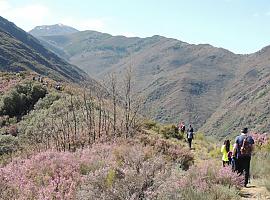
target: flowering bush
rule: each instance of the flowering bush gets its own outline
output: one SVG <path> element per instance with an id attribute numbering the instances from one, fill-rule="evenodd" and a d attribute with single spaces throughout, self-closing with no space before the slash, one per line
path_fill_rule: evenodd
<path id="1" fill-rule="evenodd" d="M 138 144 L 127 143 L 123 144 L 116 143 L 108 144 L 97 144 L 92 146 L 92 148 L 79 151 L 74 153 L 68 152 L 64 152 L 48 151 L 39 153 L 28 158 L 18 158 L 0 169 L 1 173 L 0 178 L 0 196 L 4 199 L 10 199 L 12 193 L 12 198 L 19 199 L 74 199 L 78 197 L 81 199 L 93 197 L 97 194 L 110 199 L 114 193 L 120 197 L 123 196 L 129 197 L 148 196 L 152 196 L 152 190 L 158 188 L 164 178 L 169 172 L 169 165 L 162 155 L 156 154 L 152 147 L 144 147 Z"/>
<path id="2" fill-rule="evenodd" d="M 61 153 L 52 151 L 48 151 L 32 156 L 31 159 L 24 159 L 20 158 L 15 160 L 11 163 L 1 169 L 1 179 L 3 179 L 6 187 L 7 188 L 1 196 L 8 194 L 13 193 L 13 198 L 18 199 L 71 199 L 75 194 L 75 190 L 81 179 L 79 171 L 80 167 L 80 162 L 77 162 L 76 155 L 71 153 L 63 152 Z"/>
<path id="3" fill-rule="evenodd" d="M 177 163 L 180 164 L 181 168 L 185 170 L 187 170 L 194 162 L 194 158 L 190 151 L 180 143 L 175 143 L 172 141 L 161 138 L 159 136 L 141 135 L 139 138 L 140 142 L 146 146 L 148 145 L 153 147 L 156 151 L 166 155 L 168 156 L 168 158 Z"/>
<path id="4" fill-rule="evenodd" d="M 269 141 L 270 135 L 266 133 L 260 134 L 262 133 L 251 133 L 248 135 L 252 136 L 252 137 L 254 140 L 256 145 L 258 146 L 262 146 L 266 145 Z"/>
<path id="5" fill-rule="evenodd" d="M 110 152 L 114 155 L 113 161 L 107 162 L 99 168 L 90 172 L 85 178 L 85 184 L 80 188 L 82 188 L 78 193 L 77 198 L 80 199 L 152 199 L 158 196 L 158 189 L 169 176 L 170 178 L 170 166 L 162 156 L 154 154 L 154 151 L 150 148 L 137 145 L 132 146 L 128 145 L 121 145 L 123 146 L 112 148 Z"/>
<path id="6" fill-rule="evenodd" d="M 256 146 L 255 151 L 255 153 L 251 160 L 251 176 L 254 178 L 258 178 L 263 180 L 261 181 L 266 183 L 265 184 L 266 188 L 270 191 L 270 142 L 269 138 L 270 138 L 269 134 L 263 134 L 253 133 L 251 135 L 255 141 Z"/>
<path id="7" fill-rule="evenodd" d="M 244 185 L 244 177 L 237 174 L 238 173 L 232 172 L 232 171 L 230 167 L 224 167 L 220 168 L 216 166 L 213 164 L 203 164 L 205 165 L 198 166 L 194 166 L 189 169 L 188 174 L 183 177 L 179 182 L 179 186 L 182 188 L 194 187 L 193 188 L 198 191 L 204 192 L 210 189 L 215 185 L 219 185 L 228 186 L 229 188 L 233 187 L 240 188 Z"/>
<path id="8" fill-rule="evenodd" d="M 114 143 L 95 144 L 90 148 L 79 150 L 74 153 L 68 152 L 47 151 L 33 155 L 28 158 L 18 158 L 0 169 L 0 195 L 2 199 L 54 199 L 58 200 L 67 199 L 191 199 L 194 195 L 199 197 L 205 192 L 211 200 L 209 195 L 218 194 L 230 199 L 225 193 L 226 188 L 237 188 L 241 186 L 243 178 L 236 175 L 227 168 L 219 168 L 213 165 L 192 166 L 187 172 L 180 169 L 178 163 L 186 159 L 185 151 L 174 144 L 162 139 L 155 142 L 150 137 L 150 145 L 142 145 L 133 140 L 118 141 Z M 189 153 L 188 158 L 193 158 Z M 218 188 L 220 189 L 214 192 Z"/>

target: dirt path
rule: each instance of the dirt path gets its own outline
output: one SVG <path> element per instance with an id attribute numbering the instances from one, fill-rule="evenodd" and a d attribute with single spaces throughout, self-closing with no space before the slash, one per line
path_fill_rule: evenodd
<path id="1" fill-rule="evenodd" d="M 251 184 L 249 184 L 247 188 L 244 188 L 242 189 L 240 194 L 242 198 L 240 199 L 247 200 L 270 200 L 270 194 L 265 187 L 259 185 L 257 181 L 255 180 L 253 180 Z"/>

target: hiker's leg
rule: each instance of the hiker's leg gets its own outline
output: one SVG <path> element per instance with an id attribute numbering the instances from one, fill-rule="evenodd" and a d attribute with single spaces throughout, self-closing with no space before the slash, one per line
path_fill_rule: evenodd
<path id="1" fill-rule="evenodd" d="M 244 162 L 243 158 L 238 158 L 237 161 L 236 169 L 238 173 L 243 174 L 244 167 L 243 166 Z"/>
<path id="2" fill-rule="evenodd" d="M 232 163 L 232 158 L 229 158 L 229 160 L 228 164 L 231 165 Z"/>
<path id="3" fill-rule="evenodd" d="M 235 172 L 236 170 L 236 160 L 237 159 L 233 158 L 231 164 L 232 162 L 232 171 Z"/>
<path id="4" fill-rule="evenodd" d="M 192 139 L 188 139 L 189 147 L 190 149 L 191 147 L 191 145 Z"/>
<path id="5" fill-rule="evenodd" d="M 250 159 L 251 161 L 250 157 L 245 157 L 244 160 L 244 164 L 243 169 L 244 167 L 245 182 L 245 187 L 248 183 L 249 176 L 250 166 Z"/>

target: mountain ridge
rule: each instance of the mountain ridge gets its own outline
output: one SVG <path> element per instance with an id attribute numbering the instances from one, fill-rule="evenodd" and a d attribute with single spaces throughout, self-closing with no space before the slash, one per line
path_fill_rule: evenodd
<path id="1" fill-rule="evenodd" d="M 262 65 L 269 67 L 266 61 L 260 62 L 261 60 L 270 58 L 270 53 L 268 53 L 269 46 L 263 48 L 258 52 L 251 54 L 235 54 L 227 49 L 215 47 L 209 44 L 190 44 L 174 39 L 161 36 L 155 36 L 146 38 L 118 36 L 113 36 L 109 34 L 92 31 L 82 31 L 73 34 L 41 37 L 44 42 L 53 46 L 60 51 L 64 52 L 66 59 L 70 62 L 78 66 L 97 79 L 102 79 L 109 73 L 115 72 L 122 76 L 124 72 L 128 67 L 133 66 L 133 77 L 136 84 L 136 91 L 144 94 L 147 99 L 145 107 L 150 117 L 164 123 L 176 123 L 180 120 L 194 124 L 196 129 L 199 129 L 207 134 L 218 135 L 225 135 L 234 130 L 239 126 L 249 125 L 255 129 L 264 130 L 267 126 L 267 120 L 259 121 L 264 125 L 254 126 L 246 120 L 239 121 L 234 118 L 244 119 L 244 113 L 240 112 L 241 106 L 232 109 L 226 114 L 223 109 L 225 105 L 231 104 L 238 99 L 239 94 L 245 91 L 250 92 L 244 88 L 249 84 L 242 84 L 243 80 L 249 79 L 253 80 L 254 76 L 258 75 L 257 80 L 262 76 L 267 74 L 266 71 L 255 72 L 262 69 Z M 257 85 L 255 80 L 253 87 Z M 231 96 L 235 98 L 232 102 Z M 260 104 L 256 100 L 255 104 Z M 251 111 L 247 111 L 249 116 Z M 219 119 L 223 123 L 218 123 Z"/>

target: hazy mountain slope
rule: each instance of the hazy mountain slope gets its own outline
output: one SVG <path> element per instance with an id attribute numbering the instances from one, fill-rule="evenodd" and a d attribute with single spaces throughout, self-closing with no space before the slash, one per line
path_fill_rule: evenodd
<path id="1" fill-rule="evenodd" d="M 187 45 L 175 40 L 162 38 L 160 42 L 137 53 L 123 60 L 123 61 L 112 67 L 111 71 L 121 72 L 130 65 L 134 66 L 134 78 L 139 91 L 142 91 L 148 100 L 146 104 L 147 112 L 156 119 L 162 122 L 177 122 L 181 120 L 195 124 L 196 128 L 201 126 L 211 115 L 220 104 L 223 98 L 222 92 L 229 82 L 234 79 L 234 72 L 238 61 L 238 57 L 230 52 L 220 49 L 215 48 L 209 45 Z"/>
<path id="2" fill-rule="evenodd" d="M 270 77 L 270 66 L 269 62 L 270 56 L 270 48 L 266 47 L 259 52 L 246 56 L 242 61 L 238 68 L 236 78 L 228 89 L 221 105 L 213 115 L 208 120 L 201 130 L 209 134 L 221 135 L 236 134 L 239 132 L 242 127 L 248 127 L 253 131 L 269 131 L 270 127 Z"/>
<path id="3" fill-rule="evenodd" d="M 70 62 L 79 66 L 95 77 L 102 79 L 107 74 L 111 72 L 123 73 L 128 67 L 133 66 L 134 79 L 136 83 L 136 90 L 142 92 L 148 99 L 145 105 L 145 109 L 149 116 L 162 122 L 175 122 L 182 120 L 194 124 L 196 129 L 199 128 L 207 134 L 226 135 L 235 128 L 239 129 L 240 126 L 248 126 L 253 127 L 258 130 L 265 130 L 269 124 L 267 117 L 269 118 L 268 105 L 268 89 L 263 87 L 263 84 L 267 83 L 269 66 L 267 64 L 270 55 L 267 48 L 255 54 L 247 55 L 237 55 L 221 48 L 216 48 L 210 45 L 191 45 L 177 40 L 159 36 L 155 36 L 148 38 L 128 38 L 121 36 L 113 36 L 92 31 L 85 31 L 73 34 L 61 36 L 50 36 L 42 37 L 42 39 L 62 52 Z M 242 100 L 243 95 L 246 100 Z"/>
<path id="4" fill-rule="evenodd" d="M 41 42 L 53 51 L 59 55 L 62 54 L 64 58 L 68 59 L 68 61 L 79 66 L 81 68 L 93 76 L 97 77 L 101 74 L 115 64 L 119 63 L 121 59 L 123 59 L 135 52 L 139 51 L 147 46 L 159 41 L 159 37 L 154 37 L 145 39 L 139 38 L 127 38 L 123 36 L 112 36 L 108 34 L 101 33 L 93 31 L 84 31 L 73 34 L 58 36 L 45 36 L 40 38 Z M 59 49 L 53 49 L 48 46 L 51 45 L 54 47 Z"/>
<path id="5" fill-rule="evenodd" d="M 52 78 L 79 82 L 78 81 L 84 80 L 89 76 L 80 69 L 68 63 L 54 54 L 43 47 L 38 40 L 14 25 L 14 24 L 1 17 L 0 18 L 0 71 L 18 71 L 31 70 L 40 74 L 52 77 Z"/>
<path id="6" fill-rule="evenodd" d="M 72 27 L 61 24 L 57 24 L 53 25 L 48 25 L 38 26 L 28 32 L 34 36 L 41 36 L 58 35 L 62 35 L 74 33 L 79 31 L 78 30 Z"/>
<path id="7" fill-rule="evenodd" d="M 93 76 L 102 79 L 107 74 L 111 72 L 123 73 L 129 66 L 133 66 L 134 78 L 137 91 L 141 91 L 148 99 L 146 107 L 150 116 L 162 122 L 176 122 L 181 119 L 196 124 L 199 128 L 220 104 L 223 97 L 222 91 L 230 81 L 234 79 L 235 70 L 240 56 L 223 49 L 219 49 L 208 45 L 191 45 L 177 40 L 159 36 L 155 36 L 148 38 L 128 38 L 121 36 L 113 36 L 91 31 L 86 31 L 73 34 L 60 36 L 46 36 L 41 38 L 61 50 L 68 56 L 70 62 L 79 66 Z"/>

